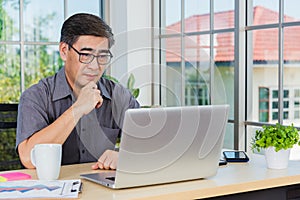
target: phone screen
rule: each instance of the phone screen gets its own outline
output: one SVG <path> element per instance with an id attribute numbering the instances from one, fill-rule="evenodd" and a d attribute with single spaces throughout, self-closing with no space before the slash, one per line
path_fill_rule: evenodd
<path id="1" fill-rule="evenodd" d="M 245 152 L 241 151 L 225 151 L 223 152 L 225 159 L 229 162 L 245 162 L 249 161 L 249 159 Z"/>
<path id="2" fill-rule="evenodd" d="M 226 157 L 231 158 L 246 158 L 246 156 L 244 152 L 226 152 Z"/>

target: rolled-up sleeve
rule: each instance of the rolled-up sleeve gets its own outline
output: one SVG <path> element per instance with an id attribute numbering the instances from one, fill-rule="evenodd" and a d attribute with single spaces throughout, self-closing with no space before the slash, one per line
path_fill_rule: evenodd
<path id="1" fill-rule="evenodd" d="M 48 118 L 45 99 L 45 91 L 39 86 L 35 85 L 29 89 L 24 92 L 21 97 L 18 109 L 17 130 L 16 143 L 16 147 L 23 141 L 31 136 L 31 135 L 47 126 L 50 123 Z"/>

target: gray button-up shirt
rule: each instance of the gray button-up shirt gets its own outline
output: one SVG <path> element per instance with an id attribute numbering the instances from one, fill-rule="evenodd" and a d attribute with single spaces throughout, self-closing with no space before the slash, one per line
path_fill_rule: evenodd
<path id="1" fill-rule="evenodd" d="M 97 84 L 103 97 L 103 103 L 100 108 L 92 110 L 89 114 L 82 117 L 63 145 L 62 164 L 71 164 L 96 161 L 103 152 L 108 149 L 114 149 L 117 138 L 121 133 L 121 129 L 125 111 L 129 108 L 138 108 L 139 104 L 130 93 L 128 89 L 107 79 L 101 78 Z M 74 103 L 75 99 L 71 89 L 67 83 L 64 68 L 63 68 L 53 76 L 43 79 L 37 84 L 32 86 L 21 94 L 18 112 L 16 147 L 23 141 L 35 133 L 51 124 L 69 108 Z"/>

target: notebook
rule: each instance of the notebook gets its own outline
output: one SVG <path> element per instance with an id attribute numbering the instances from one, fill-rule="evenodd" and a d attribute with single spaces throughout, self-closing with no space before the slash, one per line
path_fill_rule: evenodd
<path id="1" fill-rule="evenodd" d="M 119 159 L 116 171 L 108 170 L 104 170 L 99 172 L 87 174 L 81 174 L 82 178 L 92 181 L 111 188 L 125 188 L 174 182 L 206 178 L 216 175 L 219 164 L 228 117 L 229 105 L 211 105 L 209 106 L 195 106 L 175 107 L 153 108 L 130 109 L 126 111 L 122 131 L 122 135 L 119 152 Z"/>

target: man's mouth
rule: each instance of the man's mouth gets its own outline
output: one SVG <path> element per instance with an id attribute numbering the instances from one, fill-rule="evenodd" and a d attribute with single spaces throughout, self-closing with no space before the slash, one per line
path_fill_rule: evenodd
<path id="1" fill-rule="evenodd" d="M 94 79 L 99 76 L 96 74 L 85 74 L 83 75 L 89 79 Z"/>

